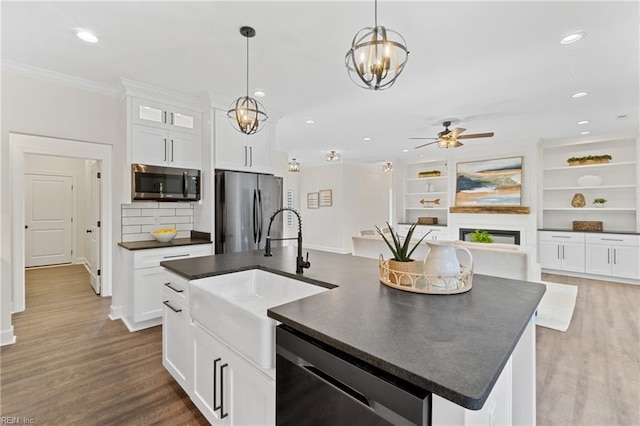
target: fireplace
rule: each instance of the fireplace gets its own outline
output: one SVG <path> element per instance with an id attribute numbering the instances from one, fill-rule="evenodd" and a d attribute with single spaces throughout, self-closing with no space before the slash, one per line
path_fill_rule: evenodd
<path id="1" fill-rule="evenodd" d="M 488 233 L 493 236 L 495 243 L 499 243 L 520 245 L 520 231 L 514 230 L 496 230 L 477 228 L 469 229 L 471 228 L 460 228 L 459 233 L 459 239 L 463 241 L 471 241 L 471 234 L 477 230 L 484 231 Z"/>

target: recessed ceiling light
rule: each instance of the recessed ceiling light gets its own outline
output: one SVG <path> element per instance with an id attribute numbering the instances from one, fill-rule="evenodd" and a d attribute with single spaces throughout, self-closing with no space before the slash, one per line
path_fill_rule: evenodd
<path id="1" fill-rule="evenodd" d="M 403 152 L 406 153 L 410 151 L 407 149 L 403 149 L 402 153 Z"/>
<path id="2" fill-rule="evenodd" d="M 266 95 L 265 91 L 257 90 L 254 92 L 254 96 L 259 97 L 265 97 Z"/>
<path id="3" fill-rule="evenodd" d="M 310 119 L 305 121 L 306 124 L 311 124 L 309 125 L 315 124 L 315 120 Z"/>
<path id="4" fill-rule="evenodd" d="M 371 137 L 364 137 L 363 140 L 366 141 L 371 141 Z"/>
<path id="5" fill-rule="evenodd" d="M 419 157 L 424 157 L 424 154 L 420 154 Z"/>
<path id="6" fill-rule="evenodd" d="M 588 124 L 591 122 L 588 120 L 581 120 L 583 121 L 578 121 L 577 124 L 580 125 Z"/>
<path id="7" fill-rule="evenodd" d="M 572 95 L 572 98 L 579 98 L 584 97 L 588 95 L 588 92 L 577 92 Z"/>
<path id="8" fill-rule="evenodd" d="M 77 37 L 86 42 L 90 43 L 94 43 L 98 42 L 98 38 L 95 35 L 88 31 L 83 29 L 78 29 L 76 32 Z"/>
<path id="9" fill-rule="evenodd" d="M 571 34 L 570 34 L 566 36 L 560 40 L 560 43 L 564 45 L 574 43 L 582 39 L 587 34 L 584 32 L 579 32 Z"/>
<path id="10" fill-rule="evenodd" d="M 592 133 L 589 131 L 583 131 L 579 133 L 582 135 L 586 135 Z"/>

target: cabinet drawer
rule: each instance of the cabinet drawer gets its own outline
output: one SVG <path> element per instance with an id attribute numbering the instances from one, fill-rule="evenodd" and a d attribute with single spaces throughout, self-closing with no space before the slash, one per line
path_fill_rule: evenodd
<path id="1" fill-rule="evenodd" d="M 578 232 L 538 232 L 540 241 L 544 241 L 563 242 L 574 242 L 585 243 L 585 234 Z"/>
<path id="2" fill-rule="evenodd" d="M 617 246 L 640 246 L 640 235 L 612 234 L 586 234 L 586 242 L 589 244 L 601 244 Z"/>
<path id="3" fill-rule="evenodd" d="M 185 306 L 189 306 L 189 282 L 184 278 L 165 270 L 162 290 L 164 300 L 169 299 L 173 305 L 174 302 Z"/>
<path id="4" fill-rule="evenodd" d="M 211 244 L 205 244 L 201 245 L 191 245 L 178 247 L 160 248 L 156 249 L 138 250 L 134 252 L 134 269 L 146 268 L 159 266 L 160 262 L 168 260 L 173 260 L 190 257 L 202 256 L 211 254 L 212 249 Z"/>

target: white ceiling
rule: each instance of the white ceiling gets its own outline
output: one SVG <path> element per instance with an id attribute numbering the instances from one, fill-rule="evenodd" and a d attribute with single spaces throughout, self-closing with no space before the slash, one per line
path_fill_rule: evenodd
<path id="1" fill-rule="evenodd" d="M 418 154 L 437 155 L 437 145 L 414 151 L 409 137 L 433 137 L 440 130 L 443 119 L 453 119 L 469 133 L 495 131 L 493 139 L 468 140 L 464 144 L 535 143 L 541 138 L 577 137 L 582 130 L 592 131 L 590 136 L 638 134 L 639 96 L 639 2 L 584 1 L 523 2 L 387 1 L 378 4 L 379 23 L 403 34 L 411 54 L 406 69 L 391 90 L 376 92 L 360 89 L 348 78 L 343 59 L 357 30 L 373 24 L 373 1 L 143 2 L 2 2 L 2 59 L 79 77 L 115 87 L 120 76 L 192 95 L 214 92 L 231 101 L 245 91 L 245 40 L 239 33 L 239 26 L 252 25 L 258 34 L 250 42 L 250 90 L 261 88 L 268 94 L 262 101 L 267 110 L 282 115 L 278 123 L 278 149 L 298 158 L 302 165 L 323 161 L 323 151 L 334 149 L 340 152 L 344 161 L 369 163 L 417 158 Z M 98 44 L 87 44 L 74 37 L 76 27 L 88 28 L 101 39 Z M 560 38 L 578 30 L 587 32 L 586 38 L 572 45 L 559 45 Z M 570 94 L 587 90 L 591 95 L 573 100 Z M 589 125 L 577 126 L 578 120 L 591 120 Z M 307 119 L 317 120 L 315 125 L 304 124 Z"/>

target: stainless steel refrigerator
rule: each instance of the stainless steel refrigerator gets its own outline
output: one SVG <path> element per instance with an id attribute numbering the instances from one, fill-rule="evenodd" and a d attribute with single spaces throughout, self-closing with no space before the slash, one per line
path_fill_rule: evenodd
<path id="1" fill-rule="evenodd" d="M 282 178 L 273 176 L 253 173 L 215 170 L 215 254 L 264 249 L 269 220 L 274 211 L 283 206 L 283 199 Z M 282 217 L 278 216 L 271 227 L 271 238 L 282 238 Z M 271 246 L 278 247 L 280 242 L 274 242 Z"/>

